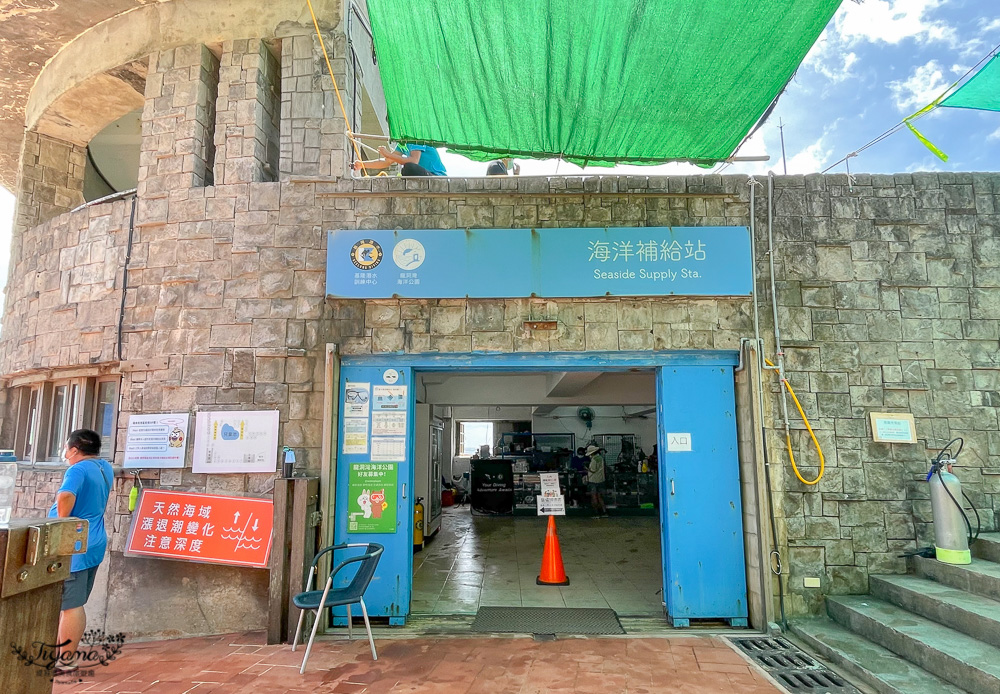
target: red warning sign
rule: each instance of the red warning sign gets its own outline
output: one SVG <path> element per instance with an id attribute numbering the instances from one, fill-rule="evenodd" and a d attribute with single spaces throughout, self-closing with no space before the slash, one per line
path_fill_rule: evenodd
<path id="1" fill-rule="evenodd" d="M 236 497 L 147 489 L 142 492 L 132 518 L 125 556 L 141 556 L 253 567 L 266 567 L 272 540 L 273 516 L 273 502 L 269 499 Z"/>

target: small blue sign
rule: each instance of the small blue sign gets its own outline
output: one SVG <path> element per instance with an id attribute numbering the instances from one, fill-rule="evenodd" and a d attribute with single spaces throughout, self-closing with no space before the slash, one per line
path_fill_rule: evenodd
<path id="1" fill-rule="evenodd" d="M 327 295 L 339 298 L 517 298 L 535 296 L 549 298 L 615 296 L 749 296 L 752 282 L 749 230 L 745 227 L 633 227 L 625 228 L 342 230 L 328 231 L 327 268 Z"/>

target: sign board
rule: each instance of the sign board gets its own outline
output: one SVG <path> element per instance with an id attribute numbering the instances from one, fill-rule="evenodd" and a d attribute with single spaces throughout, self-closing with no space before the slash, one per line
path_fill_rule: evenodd
<path id="1" fill-rule="evenodd" d="M 892 413 L 870 412 L 870 417 L 873 439 L 876 442 L 905 443 L 917 443 L 913 414 L 908 413 Z"/>
<path id="2" fill-rule="evenodd" d="M 692 451 L 691 437 L 691 433 L 667 433 L 667 448 L 668 452 L 688 452 Z"/>
<path id="3" fill-rule="evenodd" d="M 266 568 L 272 540 L 273 504 L 271 499 L 262 499 L 144 489 L 132 516 L 125 555 Z"/>
<path id="4" fill-rule="evenodd" d="M 362 463 L 350 463 L 348 483 L 348 531 L 354 533 L 393 533 L 397 532 L 396 513 L 397 466 L 396 462 Z"/>
<path id="5" fill-rule="evenodd" d="M 473 513 L 484 515 L 499 515 L 512 514 L 514 509 L 514 479 L 511 460 L 476 459 L 471 461 L 470 486 L 470 505 Z"/>
<path id="6" fill-rule="evenodd" d="M 686 295 L 697 296 L 749 296 L 752 282 L 749 229 L 743 226 L 726 227 L 672 227 L 495 229 L 329 230 L 327 258 L 327 294 L 339 298 L 476 298 L 646 296 Z"/>
<path id="7" fill-rule="evenodd" d="M 541 493 L 537 497 L 537 513 L 539 516 L 548 515 L 565 515 L 565 498 L 560 487 L 558 473 L 539 473 Z"/>
<path id="8" fill-rule="evenodd" d="M 189 413 L 177 413 L 175 414 L 153 414 L 129 415 L 123 468 L 184 468 L 189 422 Z"/>
<path id="9" fill-rule="evenodd" d="M 277 410 L 266 411 L 231 411 L 199 412 L 196 417 L 195 438 L 192 472 L 213 474 L 230 473 L 275 472 L 277 460 L 279 414 Z"/>

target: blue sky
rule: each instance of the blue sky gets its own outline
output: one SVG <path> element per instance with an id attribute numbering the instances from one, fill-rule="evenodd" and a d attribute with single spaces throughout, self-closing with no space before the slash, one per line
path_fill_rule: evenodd
<path id="1" fill-rule="evenodd" d="M 783 122 L 788 173 L 812 173 L 821 171 L 938 97 L 948 86 L 1000 44 L 1000 1 L 986 0 L 846 0 L 806 58 L 767 123 L 741 148 L 740 155 L 769 155 L 769 162 L 733 164 L 725 167 L 724 173 L 782 173 L 778 122 Z M 941 108 L 918 122 L 919 129 L 950 157 L 946 163 L 938 159 L 905 129 L 851 160 L 851 172 L 893 173 L 919 171 L 996 171 L 1000 162 L 1000 113 Z M 13 199 L 7 192 L 0 193 L 0 282 L 6 279 Z M 652 167 L 625 166 L 593 169 L 592 173 L 700 174 L 706 170 L 679 163 Z M 554 161 L 526 161 L 522 163 L 522 174 L 579 174 L 579 167 Z M 451 175 L 483 175 L 486 166 L 445 152 L 442 156 Z M 833 171 L 844 172 L 843 163 Z"/>

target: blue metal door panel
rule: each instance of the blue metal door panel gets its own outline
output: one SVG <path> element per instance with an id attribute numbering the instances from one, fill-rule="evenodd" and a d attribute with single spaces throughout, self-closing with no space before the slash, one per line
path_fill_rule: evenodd
<path id="1" fill-rule="evenodd" d="M 335 544 L 379 542 L 385 549 L 374 577 L 364 596 L 370 616 L 390 617 L 390 624 L 403 624 L 409 612 L 413 554 L 413 444 L 415 397 L 413 386 L 413 369 L 408 367 L 358 366 L 343 364 L 340 373 L 340 412 L 338 425 L 335 518 Z M 351 463 L 372 463 L 372 413 L 377 412 L 376 389 L 387 385 L 406 388 L 403 404 L 406 414 L 406 434 L 403 460 L 395 461 L 397 472 L 395 503 L 396 507 L 395 533 L 350 532 L 348 526 L 350 501 L 348 493 Z M 357 384 L 368 384 L 368 431 L 366 453 L 346 452 L 345 419 L 362 419 L 357 408 L 348 407 L 359 403 Z M 334 624 L 346 624 L 346 608 L 336 608 Z M 344 569 L 344 579 L 338 581 L 338 586 L 346 585 L 355 572 L 351 569 Z M 337 552 L 336 562 L 357 554 L 357 550 Z M 352 399 L 347 398 L 347 383 L 352 383 Z M 359 616 L 359 611 L 355 606 L 354 615 Z"/>
<path id="2" fill-rule="evenodd" d="M 666 366 L 658 368 L 659 452 L 663 560 L 667 612 L 675 626 L 685 626 L 690 618 L 728 619 L 734 626 L 744 625 L 747 614 L 745 560 L 735 412 L 734 378 L 731 366 Z"/>

